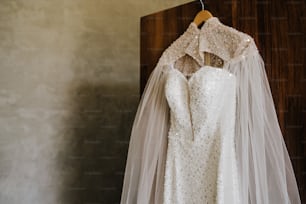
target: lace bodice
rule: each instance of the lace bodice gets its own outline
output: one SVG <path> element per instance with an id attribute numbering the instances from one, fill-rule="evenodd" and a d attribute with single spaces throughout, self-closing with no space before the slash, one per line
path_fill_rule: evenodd
<path id="1" fill-rule="evenodd" d="M 165 88 L 165 93 L 170 109 L 170 128 L 168 136 L 169 140 L 166 169 L 165 185 L 164 204 L 173 203 L 179 204 L 182 203 L 225 203 L 222 199 L 223 192 L 222 177 L 224 169 L 218 170 L 220 162 L 224 156 L 224 146 L 231 151 L 226 153 L 229 155 L 234 152 L 234 119 L 236 79 L 234 75 L 225 70 L 208 66 L 203 66 L 191 75 L 188 80 L 180 71 L 171 67 L 167 73 Z M 233 180 L 232 198 L 236 199 L 234 203 L 238 204 L 238 189 L 237 185 L 236 164 L 234 154 L 226 161 L 232 164 L 234 174 L 230 176 Z"/>
<path id="2" fill-rule="evenodd" d="M 188 80 L 181 72 L 176 69 L 172 68 L 169 69 L 165 87 L 165 92 L 167 100 L 169 104 L 171 115 L 171 127 L 176 131 L 175 134 L 178 138 L 180 134 L 182 139 L 186 139 L 192 141 L 200 141 L 206 138 L 215 130 L 219 119 L 222 117 L 221 111 L 226 104 L 225 99 L 228 103 L 229 98 L 225 98 L 229 91 L 235 91 L 235 76 L 225 70 L 208 66 L 204 66 L 191 75 Z M 185 135 L 189 135 L 191 138 L 184 138 Z"/>

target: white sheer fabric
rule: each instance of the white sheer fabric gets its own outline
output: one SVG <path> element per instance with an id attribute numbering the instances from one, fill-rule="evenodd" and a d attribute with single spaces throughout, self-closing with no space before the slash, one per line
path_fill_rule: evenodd
<path id="1" fill-rule="evenodd" d="M 167 144 L 167 135 L 169 123 L 168 115 L 169 109 L 164 94 L 164 77 L 161 66 L 157 66 L 153 71 L 149 79 L 141 99 L 135 118 L 132 130 L 128 153 L 127 162 L 125 172 L 124 182 L 122 194 L 121 203 L 131 204 L 140 203 L 162 203 L 163 185 L 164 170 Z"/>
<path id="2" fill-rule="evenodd" d="M 236 76 L 236 92 L 235 151 L 237 156 L 239 177 L 241 203 L 258 204 L 297 204 L 301 203 L 293 170 L 278 122 L 270 89 L 262 59 L 252 38 L 246 34 L 224 25 L 215 16 L 205 22 L 201 29 L 197 28 L 195 24 L 191 23 L 186 32 L 165 50 L 156 67 L 151 74 L 141 99 L 133 125 L 126 166 L 121 200 L 121 204 L 163 204 L 165 165 L 168 140 L 169 122 L 169 108 L 165 95 L 166 70 L 182 56 L 189 55 L 198 63 L 200 67 L 204 66 L 203 52 L 211 53 L 221 58 L 224 62 L 223 68 Z"/>
<path id="3" fill-rule="evenodd" d="M 264 63 L 258 52 L 254 52 L 245 56 L 243 59 L 229 65 L 228 70 L 235 74 L 238 81 L 237 94 L 238 100 L 236 118 L 236 134 L 237 154 L 238 158 L 242 191 L 242 203 L 251 203 L 284 204 L 286 203 L 297 204 L 301 203 L 295 178 L 290 159 L 279 126 L 269 85 L 264 67 Z"/>

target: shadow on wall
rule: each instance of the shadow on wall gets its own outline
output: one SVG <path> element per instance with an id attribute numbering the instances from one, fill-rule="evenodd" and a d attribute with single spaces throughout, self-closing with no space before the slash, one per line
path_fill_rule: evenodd
<path id="1" fill-rule="evenodd" d="M 64 146 L 60 155 L 60 160 L 62 175 L 64 179 L 61 197 L 62 203 L 68 204 L 101 203 L 119 203 L 120 199 L 128 145 L 131 128 L 136 109 L 135 104 L 137 104 L 138 96 L 113 94 L 105 94 L 106 90 L 115 89 L 103 85 L 99 86 L 80 81 L 78 86 L 76 86 L 76 90 L 69 92 L 73 93 L 71 97 L 71 114 L 69 118 L 65 123 L 69 125 L 66 130 Z M 117 90 L 125 88 L 121 86 L 117 88 Z"/>

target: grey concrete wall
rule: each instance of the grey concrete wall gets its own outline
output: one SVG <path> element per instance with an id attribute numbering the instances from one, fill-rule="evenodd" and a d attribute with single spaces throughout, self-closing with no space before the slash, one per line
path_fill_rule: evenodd
<path id="1" fill-rule="evenodd" d="M 0 204 L 39 204 L 118 203 L 120 199 L 123 175 L 131 127 L 139 99 L 139 21 L 141 16 L 183 3 L 189 2 L 185 0 L 153 0 L 149 1 L 135 0 L 117 1 L 97 0 L 0 0 Z"/>

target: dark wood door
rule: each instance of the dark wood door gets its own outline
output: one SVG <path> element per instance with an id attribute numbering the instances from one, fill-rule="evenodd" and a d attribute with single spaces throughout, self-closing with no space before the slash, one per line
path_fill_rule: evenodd
<path id="1" fill-rule="evenodd" d="M 266 65 L 266 70 L 269 80 L 278 116 L 279 121 L 295 172 L 297 179 L 302 202 L 306 204 L 306 132 L 305 128 L 306 110 L 306 15 L 306 4 L 305 0 L 238 0 L 227 1 L 217 0 L 207 0 L 205 4 L 205 8 L 211 11 L 213 15 L 218 17 L 222 23 L 226 24 L 251 35 L 255 40 Z M 185 31 L 192 20 L 201 7 L 198 0 L 190 3 L 146 16 L 141 18 L 141 79 L 140 84 L 142 93 L 147 80 L 163 51 L 177 38 Z"/>

